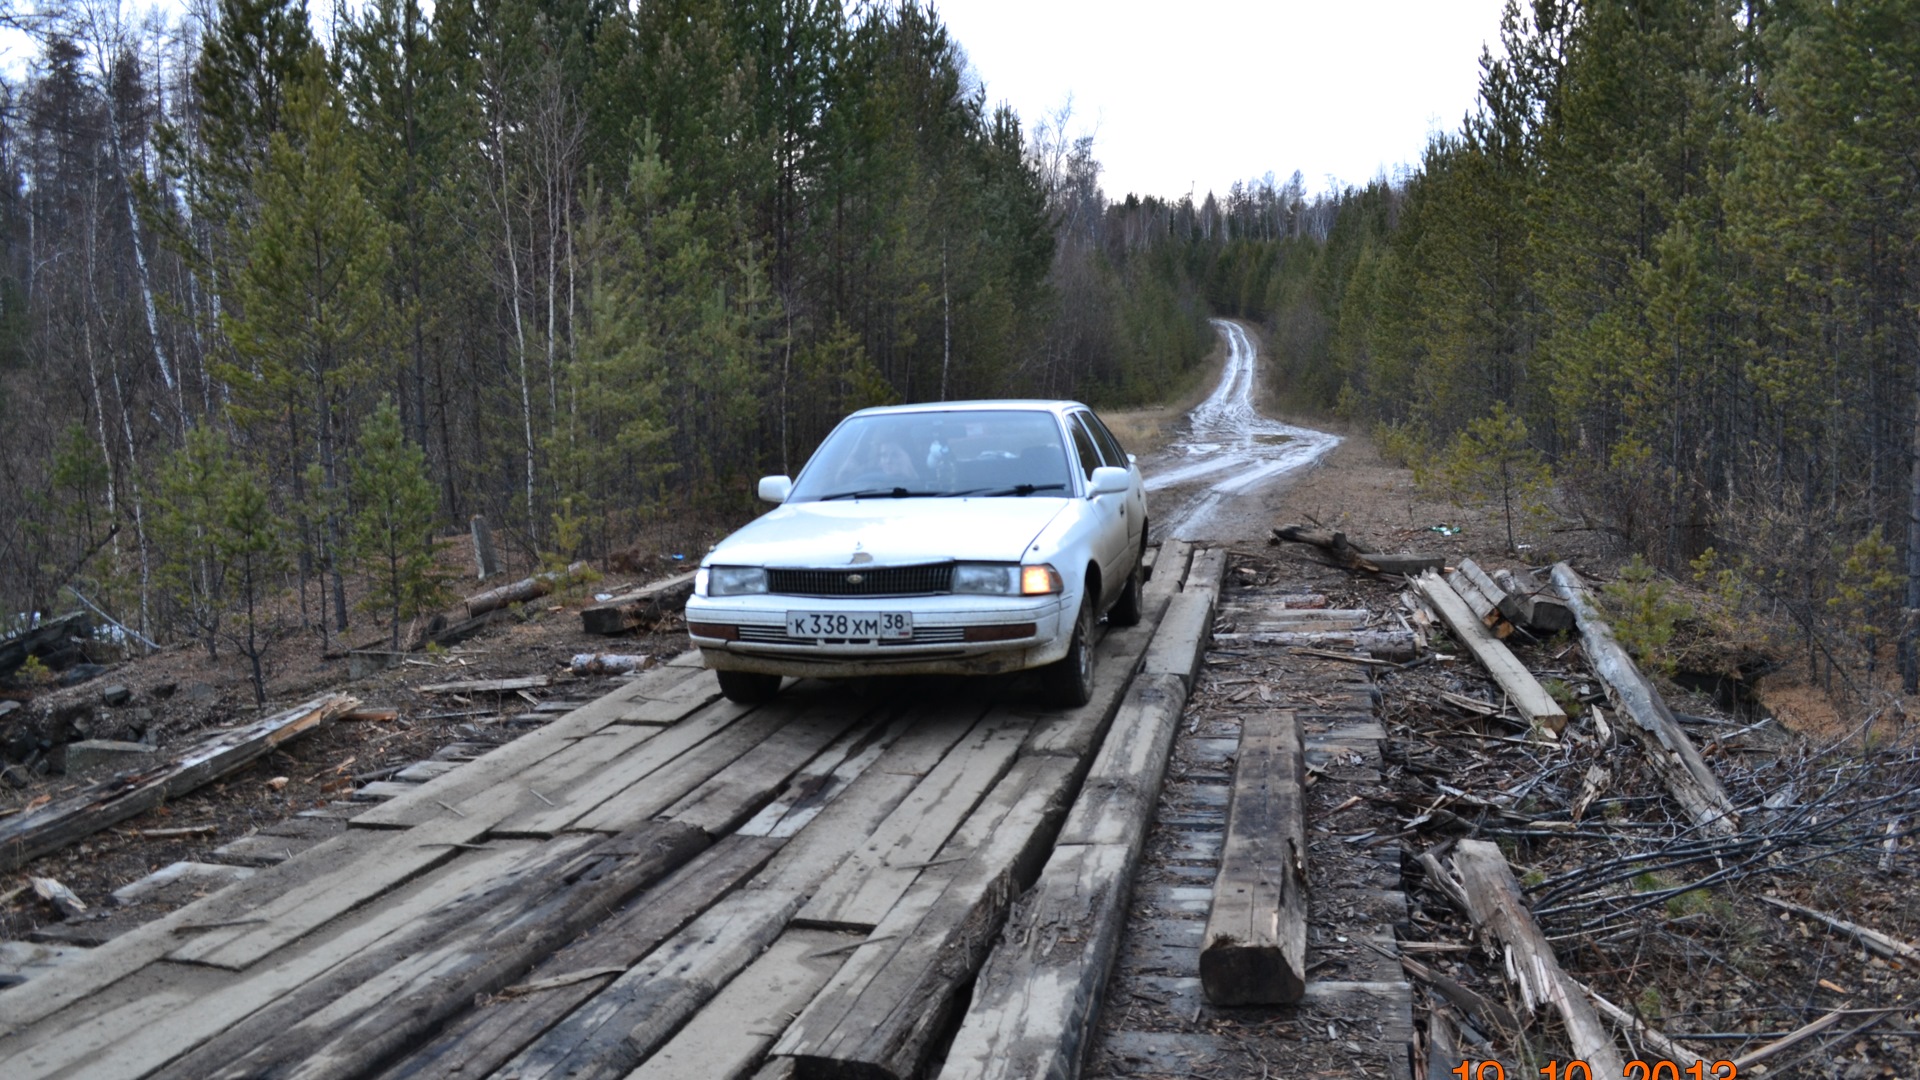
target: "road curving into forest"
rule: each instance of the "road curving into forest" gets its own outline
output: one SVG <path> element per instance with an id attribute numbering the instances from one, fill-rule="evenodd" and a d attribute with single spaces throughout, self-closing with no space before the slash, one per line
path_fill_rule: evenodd
<path id="1" fill-rule="evenodd" d="M 1259 413 L 1255 406 L 1259 370 L 1257 350 L 1245 329 L 1236 322 L 1218 318 L 1211 322 L 1226 341 L 1227 355 L 1219 383 L 1209 397 L 1193 410 L 1163 455 L 1148 464 L 1146 486 L 1160 505 L 1160 539 L 1190 539 L 1213 538 L 1225 523 L 1218 520 L 1224 507 L 1318 461 L 1341 441 L 1338 436 L 1277 421 Z"/>

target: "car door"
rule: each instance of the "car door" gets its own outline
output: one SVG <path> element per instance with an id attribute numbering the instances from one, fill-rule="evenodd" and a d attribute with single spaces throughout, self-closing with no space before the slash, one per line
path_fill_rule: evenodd
<path id="1" fill-rule="evenodd" d="M 1089 498 L 1089 516 L 1093 531 L 1091 542 L 1095 558 L 1101 569 L 1102 593 L 1099 605 L 1103 611 L 1118 595 L 1130 566 L 1127 546 L 1130 532 L 1128 521 L 1128 492 L 1117 492 Z M 1077 409 L 1069 417 L 1069 426 L 1078 461 L 1089 483 L 1094 469 L 1108 464 L 1101 452 L 1086 413 Z"/>
<path id="2" fill-rule="evenodd" d="M 1136 553 L 1144 550 L 1147 517 L 1144 493 L 1144 482 L 1137 465 L 1097 414 L 1089 412 L 1085 415 L 1091 431 L 1103 455 L 1110 464 L 1129 470 L 1134 480 L 1132 490 L 1127 494 L 1124 509 L 1128 522 L 1128 550 Z"/>

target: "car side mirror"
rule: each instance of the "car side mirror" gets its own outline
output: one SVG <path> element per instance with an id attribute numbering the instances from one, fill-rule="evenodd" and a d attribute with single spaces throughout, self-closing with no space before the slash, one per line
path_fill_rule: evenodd
<path id="1" fill-rule="evenodd" d="M 1090 497 L 1125 492 L 1131 487 L 1131 476 L 1127 469 L 1109 466 L 1104 466 L 1095 469 L 1089 479 L 1088 492 Z"/>
<path id="2" fill-rule="evenodd" d="M 793 485 L 791 478 L 785 475 L 773 475 L 760 478 L 757 489 L 758 498 L 764 501 L 777 504 L 784 503 L 791 493 Z"/>

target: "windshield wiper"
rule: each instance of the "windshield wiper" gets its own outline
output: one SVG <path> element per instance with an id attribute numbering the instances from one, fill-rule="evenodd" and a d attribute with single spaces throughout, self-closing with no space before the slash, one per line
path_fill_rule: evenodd
<path id="1" fill-rule="evenodd" d="M 1058 482 L 1043 484 L 1021 484 L 1006 488 L 993 490 L 982 489 L 964 494 L 979 495 L 983 497 L 1026 496 L 1038 491 L 1057 489 L 1064 489 L 1067 485 L 1063 483 Z"/>
<path id="2" fill-rule="evenodd" d="M 902 486 L 883 489 L 867 489 L 834 493 L 818 497 L 818 501 L 828 501 L 841 499 L 882 498 L 931 497 L 940 494 L 932 491 L 912 491 Z"/>

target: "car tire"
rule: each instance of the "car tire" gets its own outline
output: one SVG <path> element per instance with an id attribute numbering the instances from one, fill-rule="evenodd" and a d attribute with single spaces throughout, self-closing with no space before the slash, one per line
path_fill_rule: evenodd
<path id="1" fill-rule="evenodd" d="M 782 676 L 755 672 L 722 670 L 716 673 L 722 694 L 729 700 L 741 704 L 761 704 L 773 698 L 781 688 Z"/>
<path id="2" fill-rule="evenodd" d="M 1136 557 L 1136 562 L 1130 573 L 1119 597 L 1107 613 L 1110 626 L 1127 627 L 1138 625 L 1142 618 L 1142 576 L 1143 550 Z"/>
<path id="3" fill-rule="evenodd" d="M 1071 708 L 1087 704 L 1093 698 L 1095 659 L 1093 637 L 1096 619 L 1094 598 L 1090 594 L 1083 600 L 1066 656 L 1041 670 L 1042 689 L 1046 700 L 1051 705 Z"/>

